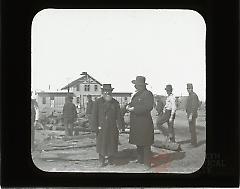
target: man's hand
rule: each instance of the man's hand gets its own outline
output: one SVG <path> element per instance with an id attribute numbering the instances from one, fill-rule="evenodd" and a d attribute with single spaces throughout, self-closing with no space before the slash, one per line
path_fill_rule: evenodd
<path id="1" fill-rule="evenodd" d="M 130 107 L 128 104 L 126 107 L 126 109 L 127 111 Z"/>
<path id="2" fill-rule="evenodd" d="M 192 114 L 190 114 L 188 118 L 189 121 L 192 121 Z"/>
<path id="3" fill-rule="evenodd" d="M 130 107 L 128 110 L 129 112 L 130 110 L 130 112 L 134 110 L 134 107 Z"/>
<path id="4" fill-rule="evenodd" d="M 130 112 L 134 110 L 134 107 L 132 107 L 128 105 L 126 106 L 126 110 Z"/>

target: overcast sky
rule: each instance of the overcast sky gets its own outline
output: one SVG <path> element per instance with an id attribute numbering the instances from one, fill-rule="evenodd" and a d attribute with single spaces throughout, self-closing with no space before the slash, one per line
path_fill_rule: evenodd
<path id="1" fill-rule="evenodd" d="M 201 100 L 205 100 L 206 75 L 205 56 L 205 45 L 206 27 L 203 18 L 196 12 L 189 10 L 89 10 L 83 10 L 45 9 L 37 14 L 33 19 L 32 28 L 32 90 L 36 89 L 47 90 L 50 84 L 52 90 L 60 89 L 68 83 L 80 77 L 80 74 L 85 71 L 102 83 L 111 83 L 116 92 L 134 92 L 134 87 L 131 81 L 138 75 L 144 75 L 148 84 L 147 88 L 155 94 L 165 95 L 166 93 L 164 89 L 166 84 L 172 84 L 174 95 L 187 95 L 186 83 L 191 82 L 194 86 L 194 90 L 198 95 Z"/>

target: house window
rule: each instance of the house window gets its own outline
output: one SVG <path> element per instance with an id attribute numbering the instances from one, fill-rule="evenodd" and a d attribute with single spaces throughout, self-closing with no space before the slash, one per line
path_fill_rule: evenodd
<path id="1" fill-rule="evenodd" d="M 78 98 L 76 100 L 78 105 L 80 102 L 80 97 L 76 97 Z"/>
<path id="2" fill-rule="evenodd" d="M 50 100 L 50 107 L 53 108 L 54 108 L 54 100 Z"/>
<path id="3" fill-rule="evenodd" d="M 85 85 L 84 88 L 85 91 L 90 91 L 90 85 Z"/>
<path id="4" fill-rule="evenodd" d="M 46 97 L 43 97 L 42 100 L 42 104 L 46 104 Z"/>
<path id="5" fill-rule="evenodd" d="M 98 85 L 94 85 L 94 90 L 97 91 L 98 91 Z"/>
<path id="6" fill-rule="evenodd" d="M 78 85 L 80 84 L 76 85 L 76 91 L 80 91 L 80 86 Z"/>

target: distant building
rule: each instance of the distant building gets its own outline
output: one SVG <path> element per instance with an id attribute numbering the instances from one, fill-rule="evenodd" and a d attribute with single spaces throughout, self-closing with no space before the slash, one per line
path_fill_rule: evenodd
<path id="1" fill-rule="evenodd" d="M 131 94 L 133 93 L 125 92 L 114 92 L 112 93 L 113 97 L 114 98 L 119 102 L 120 106 L 126 105 L 125 104 L 130 102 L 131 100 Z"/>
<path id="2" fill-rule="evenodd" d="M 67 85 L 62 88 L 61 90 L 66 90 L 66 92 L 59 91 L 55 92 L 37 92 L 37 100 L 39 107 L 40 114 L 44 114 L 49 115 L 53 113 L 56 114 L 62 113 L 62 110 L 65 102 L 65 98 L 69 92 L 73 95 L 73 102 L 77 107 L 79 111 L 84 111 L 86 110 L 87 100 L 87 95 L 91 95 L 93 101 L 97 98 L 101 96 L 101 88 L 102 84 L 94 78 L 85 72 L 83 72 L 81 77 L 71 82 Z M 115 98 L 119 102 L 121 106 L 125 104 L 130 102 L 132 93 L 126 92 L 113 92 L 113 98 Z"/>
<path id="3" fill-rule="evenodd" d="M 39 112 L 40 116 L 43 115 L 49 115 L 53 113 L 54 114 L 61 114 L 62 112 L 63 106 L 65 102 L 65 99 L 68 93 L 66 92 L 58 92 L 60 91 L 55 92 L 51 91 L 52 92 L 37 92 L 36 95 L 36 100 L 38 104 L 39 108 Z M 74 95 L 73 93 L 70 94 Z"/>
<path id="4" fill-rule="evenodd" d="M 66 90 L 73 93 L 74 94 L 73 103 L 79 107 L 80 109 L 84 109 L 85 110 L 87 102 L 87 95 L 92 95 L 92 97 L 93 101 L 96 97 L 100 97 L 101 95 L 101 88 L 102 84 L 94 78 L 87 73 L 88 72 L 83 72 L 81 77 L 73 81 L 62 88 L 61 90 Z"/>

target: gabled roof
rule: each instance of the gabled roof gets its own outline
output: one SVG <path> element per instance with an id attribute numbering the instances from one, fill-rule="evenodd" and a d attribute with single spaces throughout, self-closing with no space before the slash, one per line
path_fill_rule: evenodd
<path id="1" fill-rule="evenodd" d="M 45 92 L 41 91 L 43 92 L 37 92 L 37 95 L 42 96 L 67 96 L 69 94 L 73 95 L 75 94 L 71 92 L 67 93 L 69 92 L 56 91 L 58 92 L 52 91 Z"/>
<path id="2" fill-rule="evenodd" d="M 60 89 L 63 90 L 68 89 L 68 87 L 72 87 L 77 84 L 80 83 L 82 83 L 87 80 L 86 79 L 87 76 L 93 80 L 97 83 L 102 86 L 102 84 L 94 78 L 88 74 L 86 75 L 88 76 L 85 75 L 73 81 L 67 85 Z"/>

